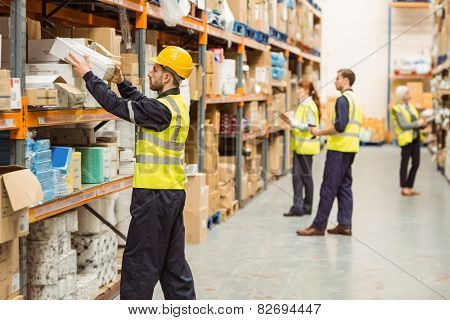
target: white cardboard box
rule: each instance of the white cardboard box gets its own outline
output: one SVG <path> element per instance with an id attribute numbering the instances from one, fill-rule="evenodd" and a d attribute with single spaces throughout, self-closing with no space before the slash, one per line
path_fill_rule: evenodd
<path id="1" fill-rule="evenodd" d="M 66 38 L 56 38 L 56 39 L 49 53 L 55 56 L 64 61 L 71 54 L 72 54 L 79 59 L 84 59 L 85 54 L 90 57 L 90 61 L 92 65 L 92 70 L 95 75 L 104 80 L 110 80 L 114 74 L 115 70 L 115 64 L 117 63 L 108 57 L 97 52 L 87 47 L 72 39 Z"/>
<path id="2" fill-rule="evenodd" d="M 45 64 L 26 64 L 26 75 L 34 76 L 55 75 L 59 76 L 63 78 L 67 84 L 74 86 L 80 89 L 83 89 L 84 83 L 83 79 L 76 77 L 74 73 L 71 65 L 64 63 L 65 64 L 53 63 L 47 63 Z"/>

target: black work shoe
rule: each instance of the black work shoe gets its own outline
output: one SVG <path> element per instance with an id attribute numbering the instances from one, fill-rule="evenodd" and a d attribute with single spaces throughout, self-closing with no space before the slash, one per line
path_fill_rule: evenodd
<path id="1" fill-rule="evenodd" d="M 286 217 L 299 217 L 304 215 L 301 213 L 295 213 L 290 212 L 282 214 Z"/>

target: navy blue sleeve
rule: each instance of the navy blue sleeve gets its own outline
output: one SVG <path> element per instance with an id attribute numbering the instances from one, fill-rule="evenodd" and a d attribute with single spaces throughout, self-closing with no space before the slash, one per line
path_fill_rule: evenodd
<path id="1" fill-rule="evenodd" d="M 137 90 L 129 81 L 125 79 L 125 81 L 120 84 L 118 84 L 118 89 L 122 98 L 129 99 L 135 101 L 141 101 L 141 100 L 146 98 L 146 96 Z"/>
<path id="2" fill-rule="evenodd" d="M 340 133 L 344 132 L 347 125 L 349 121 L 349 104 L 347 98 L 344 96 L 342 96 L 337 99 L 335 107 L 336 117 L 334 124 L 335 129 Z"/>
<path id="3" fill-rule="evenodd" d="M 83 79 L 85 80 L 87 88 L 92 95 L 103 108 L 110 113 L 122 119 L 136 124 L 145 128 L 160 132 L 168 128 L 171 122 L 172 114 L 168 107 L 156 99 L 147 98 L 143 94 L 138 101 L 120 98 L 110 89 L 106 83 L 91 72 L 89 72 L 84 75 Z"/>

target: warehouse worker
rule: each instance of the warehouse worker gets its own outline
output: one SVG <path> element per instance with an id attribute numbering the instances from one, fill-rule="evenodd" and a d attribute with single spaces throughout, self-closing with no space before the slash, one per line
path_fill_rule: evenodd
<path id="1" fill-rule="evenodd" d="M 319 111 L 318 106 L 320 103 L 318 95 L 312 82 L 305 80 L 300 80 L 297 89 L 297 93 L 299 100 L 299 104 L 295 114 L 295 119 L 292 120 L 284 114 L 280 117 L 291 126 L 291 151 L 293 151 L 293 172 L 292 176 L 294 195 L 293 204 L 288 213 L 283 214 L 287 217 L 309 215 L 311 214 L 313 202 L 313 194 L 314 190 L 313 185 L 312 168 L 313 156 L 320 153 L 320 140 L 310 133 L 310 127 L 317 127 L 319 124 Z M 305 192 L 305 196 L 303 199 L 303 188 Z"/>
<path id="2" fill-rule="evenodd" d="M 401 194 L 404 196 L 410 196 L 419 195 L 416 191 L 413 190 L 414 182 L 420 163 L 420 145 L 421 135 L 419 131 L 423 127 L 428 123 L 423 119 L 419 119 L 419 114 L 415 107 L 410 103 L 411 99 L 411 95 L 407 86 L 399 86 L 396 90 L 396 96 L 397 104 L 392 108 L 391 112 L 395 125 L 395 130 L 398 140 L 398 144 L 401 148 L 400 184 L 401 190 Z M 408 174 L 408 166 L 410 158 L 412 159 L 412 166 Z"/>
<path id="3" fill-rule="evenodd" d="M 196 299 L 192 274 L 185 257 L 185 231 L 183 221 L 183 211 L 185 203 L 185 174 L 183 166 L 184 149 L 189 127 L 189 108 L 184 102 L 179 90 L 180 82 L 189 77 L 193 68 L 193 62 L 189 53 L 182 48 L 170 46 L 160 52 L 158 56 L 150 59 L 155 65 L 148 75 L 150 82 L 150 89 L 159 93 L 158 99 L 150 99 L 142 94 L 125 79 L 118 64 L 114 77 L 110 80 L 117 84 L 122 98 L 117 97 L 103 81 L 92 73 L 88 57 L 81 61 L 71 54 L 68 58 L 78 76 L 82 76 L 89 91 L 104 109 L 122 119 L 136 124 L 138 129 L 136 145 L 136 157 L 131 208 L 131 220 L 126 247 L 124 252 L 121 279 L 121 299 L 151 299 L 155 286 L 159 279 L 166 299 Z"/>
<path id="4" fill-rule="evenodd" d="M 328 220 L 336 196 L 338 200 L 338 226 L 327 231 L 331 234 L 351 235 L 353 203 L 352 186 L 352 165 L 356 154 L 359 150 L 360 138 L 359 140 L 360 127 L 362 119 L 362 108 L 357 97 L 353 91 L 352 86 L 355 81 L 355 75 L 350 69 L 341 69 L 338 72 L 335 82 L 336 89 L 342 93 L 342 96 L 337 99 L 333 116 L 334 123 L 330 128 L 321 130 L 317 128 L 312 128 L 311 131 L 314 136 L 319 136 L 328 135 L 327 153 L 322 185 L 321 184 L 320 200 L 317 214 L 311 226 L 305 229 L 296 231 L 299 236 L 322 236 L 324 235 Z"/>

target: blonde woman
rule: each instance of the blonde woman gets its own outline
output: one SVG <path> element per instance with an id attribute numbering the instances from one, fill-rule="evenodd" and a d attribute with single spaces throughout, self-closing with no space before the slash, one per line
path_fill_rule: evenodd
<path id="1" fill-rule="evenodd" d="M 396 90 L 396 103 L 391 112 L 395 125 L 395 130 L 398 140 L 398 144 L 401 148 L 400 184 L 401 188 L 401 194 L 404 196 L 414 196 L 420 194 L 413 189 L 415 179 L 420 163 L 420 145 L 421 138 L 420 129 L 426 126 L 427 122 L 423 119 L 419 118 L 419 114 L 416 108 L 411 103 L 411 95 L 408 86 L 399 86 Z M 408 169 L 410 158 L 412 161 L 412 165 L 408 173 Z"/>

